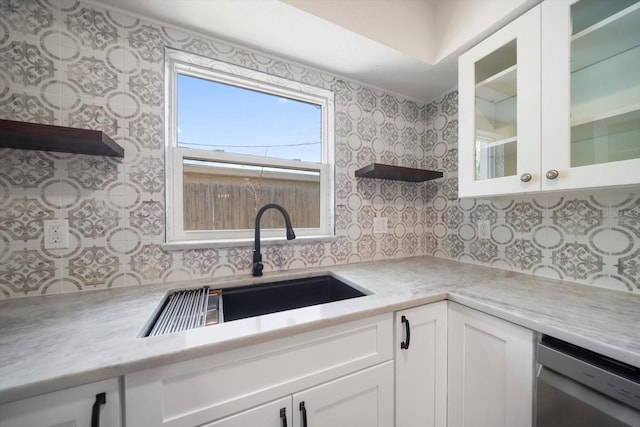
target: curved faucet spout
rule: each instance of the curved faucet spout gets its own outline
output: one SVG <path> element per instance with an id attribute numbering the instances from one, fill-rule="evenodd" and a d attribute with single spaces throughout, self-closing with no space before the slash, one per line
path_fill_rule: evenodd
<path id="1" fill-rule="evenodd" d="M 255 224 L 255 236 L 253 256 L 253 267 L 252 272 L 253 276 L 261 276 L 263 268 L 262 257 L 260 250 L 260 224 L 261 218 L 265 211 L 272 208 L 281 212 L 285 220 L 286 234 L 287 241 L 295 239 L 295 233 L 292 227 L 289 215 L 285 208 L 275 203 L 271 203 L 265 205 L 260 208 L 256 215 Z"/>

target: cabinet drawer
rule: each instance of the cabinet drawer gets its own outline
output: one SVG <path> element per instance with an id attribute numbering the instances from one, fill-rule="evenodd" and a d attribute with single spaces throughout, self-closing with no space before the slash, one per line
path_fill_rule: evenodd
<path id="1" fill-rule="evenodd" d="M 87 426 L 92 425 L 92 408 L 96 400 L 96 395 L 105 393 L 105 402 L 99 406 L 99 411 L 96 415 L 100 426 L 118 427 L 122 425 L 120 388 L 118 379 L 111 379 L 45 394 L 22 400 L 0 405 L 0 427 L 34 427 Z"/>
<path id="2" fill-rule="evenodd" d="M 392 359 L 393 334 L 392 313 L 280 339 L 190 361 L 138 372 L 125 377 L 125 388 L 128 425 L 165 425 L 170 426 L 195 425 L 212 421 L 277 398 L 385 361 Z"/>

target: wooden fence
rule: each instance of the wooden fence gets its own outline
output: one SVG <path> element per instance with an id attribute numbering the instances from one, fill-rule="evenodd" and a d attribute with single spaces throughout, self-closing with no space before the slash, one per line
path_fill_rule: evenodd
<path id="1" fill-rule="evenodd" d="M 269 178 L 263 177 L 249 179 L 241 176 L 225 176 L 184 172 L 184 225 L 186 230 L 209 230 L 254 229 L 256 212 L 266 203 L 278 203 L 288 211 L 294 228 L 303 228 L 320 227 L 320 184 L 318 180 L 300 180 Z M 284 221 L 281 214 L 274 210 L 266 211 L 261 220 L 261 228 L 284 228 Z"/>

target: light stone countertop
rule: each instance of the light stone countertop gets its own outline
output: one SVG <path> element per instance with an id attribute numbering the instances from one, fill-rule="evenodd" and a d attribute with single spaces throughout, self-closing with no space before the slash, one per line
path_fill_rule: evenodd
<path id="1" fill-rule="evenodd" d="M 268 274 L 258 280 L 248 276 L 124 288 L 0 301 L 0 403 L 123 375 L 140 370 L 229 350 L 294 334 L 445 299 L 450 299 L 537 331 L 555 336 L 636 366 L 640 366 L 640 296 L 627 293 L 545 279 L 518 273 L 429 257 L 408 258 Z M 208 283 L 214 288 L 317 275 L 329 273 L 352 285 L 372 291 L 374 295 L 277 313 L 151 338 L 138 338 L 140 333 L 168 290 Z"/>

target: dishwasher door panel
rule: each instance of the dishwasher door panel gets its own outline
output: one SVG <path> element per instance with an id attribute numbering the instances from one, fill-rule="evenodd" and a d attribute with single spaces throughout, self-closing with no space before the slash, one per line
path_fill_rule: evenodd
<path id="1" fill-rule="evenodd" d="M 565 377 L 547 368 L 542 367 L 538 376 L 537 385 L 537 396 L 536 427 L 640 427 L 640 412 L 637 411 L 606 396 Z"/>

